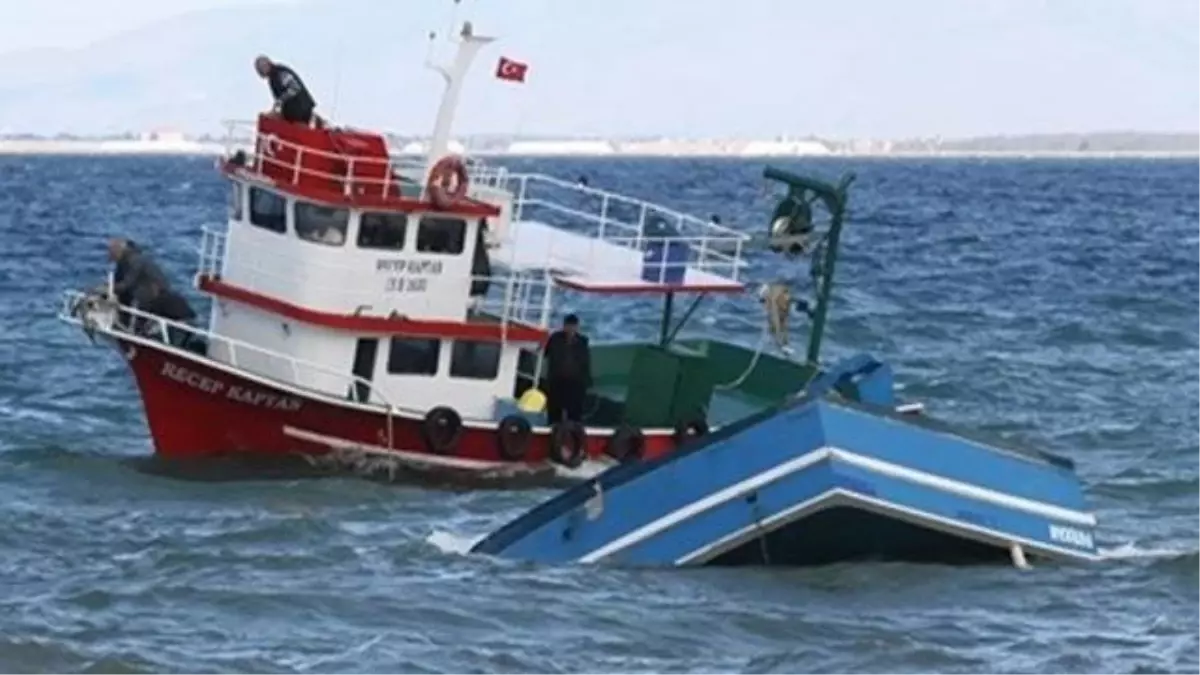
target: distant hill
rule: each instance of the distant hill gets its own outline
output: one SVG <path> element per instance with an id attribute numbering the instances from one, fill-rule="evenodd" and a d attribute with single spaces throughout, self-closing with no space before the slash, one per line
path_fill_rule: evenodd
<path id="1" fill-rule="evenodd" d="M 1068 152 L 1125 153 L 1134 152 L 1157 153 L 1200 153 L 1200 133 L 1159 133 L 1128 131 L 1113 132 L 1015 135 L 991 136 L 962 139 L 933 140 L 929 139 L 897 141 L 892 149 L 902 152 L 922 152 L 934 150 L 957 152 L 1009 152 L 1054 153 Z"/>

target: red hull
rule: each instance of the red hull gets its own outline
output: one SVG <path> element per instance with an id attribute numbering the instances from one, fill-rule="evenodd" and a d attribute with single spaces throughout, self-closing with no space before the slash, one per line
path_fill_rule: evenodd
<path id="1" fill-rule="evenodd" d="M 346 401 L 306 393 L 241 373 L 221 364 L 158 344 L 120 340 L 120 347 L 129 362 L 141 394 L 156 453 L 170 459 L 194 459 L 239 453 L 268 457 L 298 453 L 323 454 L 338 446 L 378 452 L 389 452 L 388 414 Z M 491 470 L 504 467 L 543 466 L 548 460 L 549 430 L 536 427 L 524 460 L 506 460 L 500 455 L 496 425 L 464 426 L 456 451 L 438 455 L 425 449 L 420 432 L 421 419 L 394 414 L 391 425 L 391 452 L 401 459 L 407 458 L 464 469 Z M 651 458 L 670 452 L 676 446 L 671 429 L 646 430 L 644 457 Z M 589 458 L 604 456 L 612 430 L 589 428 L 586 443 Z"/>

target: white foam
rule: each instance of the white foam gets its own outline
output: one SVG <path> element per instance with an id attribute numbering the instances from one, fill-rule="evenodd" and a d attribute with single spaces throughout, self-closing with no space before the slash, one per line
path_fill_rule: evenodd
<path id="1" fill-rule="evenodd" d="M 602 459 L 598 460 L 589 459 L 580 464 L 578 467 L 571 468 L 555 464 L 554 469 L 556 475 L 563 478 L 567 478 L 579 480 L 585 480 L 590 479 L 596 476 L 615 465 L 615 461 Z"/>
<path id="2" fill-rule="evenodd" d="M 1131 541 L 1114 548 L 1098 548 L 1097 552 L 1103 560 L 1151 559 L 1172 558 L 1188 555 L 1194 552 L 1177 549 L 1153 548 L 1143 549 Z"/>
<path id="3" fill-rule="evenodd" d="M 463 555 L 468 554 L 473 546 L 483 539 L 487 535 L 479 535 L 469 536 L 436 529 L 424 541 L 446 554 Z"/>

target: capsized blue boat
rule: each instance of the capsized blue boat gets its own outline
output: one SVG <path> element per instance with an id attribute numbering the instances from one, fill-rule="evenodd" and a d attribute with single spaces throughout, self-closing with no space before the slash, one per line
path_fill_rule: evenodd
<path id="1" fill-rule="evenodd" d="M 903 414 L 897 406 L 891 367 L 864 354 L 824 368 L 817 365 L 850 175 L 835 186 L 768 167 L 765 177 L 787 183 L 790 192 L 774 211 L 770 228 L 771 250 L 791 258 L 812 249 L 815 304 L 797 303 L 812 319 L 806 361 L 815 375 L 793 400 L 722 427 L 663 458 L 617 466 L 537 506 L 480 541 L 472 552 L 545 563 L 600 562 L 634 565 L 808 565 L 863 559 L 953 563 L 1005 561 L 1024 567 L 1033 559 L 1097 560 L 1094 533 L 1097 519 L 1087 509 L 1082 486 L 1069 459 L 1038 451 L 1006 447 L 971 437 L 922 415 Z M 824 203 L 831 217 L 823 234 L 813 226 L 812 205 Z"/>
<path id="2" fill-rule="evenodd" d="M 928 419 L 901 414 L 876 402 L 850 400 L 834 393 L 847 385 L 878 392 L 890 390 L 890 368 L 868 356 L 860 356 L 835 365 L 812 383 L 804 396 L 780 409 L 764 412 L 697 441 L 694 446 L 656 461 L 616 467 L 547 501 L 478 542 L 473 552 L 546 563 L 601 562 L 635 565 L 808 565 L 860 559 L 953 563 L 1008 561 L 1024 566 L 1032 559 L 1096 560 L 1094 539 L 1095 517 L 1087 511 L 1082 490 L 1070 460 L 1047 453 L 999 447 L 963 437 Z"/>

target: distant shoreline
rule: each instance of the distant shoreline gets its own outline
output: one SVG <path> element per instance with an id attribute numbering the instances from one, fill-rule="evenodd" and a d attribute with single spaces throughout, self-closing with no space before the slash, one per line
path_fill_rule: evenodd
<path id="1" fill-rule="evenodd" d="M 826 153 L 761 153 L 687 151 L 683 152 L 638 150 L 634 151 L 594 152 L 514 152 L 506 150 L 468 148 L 467 154 L 482 157 L 506 157 L 562 159 L 641 158 L 756 159 L 921 159 L 1098 159 L 1177 159 L 1200 158 L 1200 149 L 1180 150 L 959 150 L 954 149 L 870 151 L 837 150 Z M 135 144 L 107 141 L 24 140 L 16 141 L 0 141 L 0 156 L 104 156 L 141 157 L 170 156 L 217 157 L 223 150 L 223 145 L 194 143 L 156 147 L 152 144 L 137 148 Z"/>

